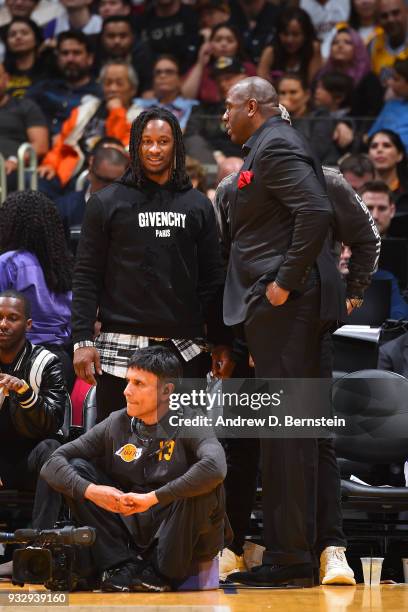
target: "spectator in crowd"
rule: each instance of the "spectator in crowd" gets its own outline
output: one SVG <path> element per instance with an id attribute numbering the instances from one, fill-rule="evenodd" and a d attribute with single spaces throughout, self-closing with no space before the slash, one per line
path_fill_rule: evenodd
<path id="1" fill-rule="evenodd" d="M 92 194 L 112 183 L 117 179 L 124 174 L 129 162 L 128 154 L 125 148 L 118 139 L 110 138 L 102 138 L 95 146 L 91 153 L 89 160 L 89 168 L 86 186 L 82 190 L 69 193 L 56 200 L 56 205 L 62 219 L 67 234 L 69 235 L 69 227 L 82 225 L 86 203 Z"/>
<path id="2" fill-rule="evenodd" d="M 313 98 L 315 107 L 321 107 L 326 109 L 333 118 L 340 118 L 346 116 L 350 111 L 352 102 L 353 84 L 353 80 L 349 75 L 334 71 L 323 74 L 317 81 Z"/>
<path id="3" fill-rule="evenodd" d="M 98 0 L 98 12 L 103 20 L 113 16 L 128 16 L 131 14 L 132 6 L 131 0 Z"/>
<path id="4" fill-rule="evenodd" d="M 408 331 L 396 338 L 379 346 L 379 351 L 377 368 L 383 370 L 392 371 L 408 378 Z"/>
<path id="5" fill-rule="evenodd" d="M 341 27 L 336 33 L 333 38 L 330 49 L 330 56 L 319 73 L 319 76 L 328 72 L 335 70 L 349 75 L 353 80 L 354 85 L 357 86 L 364 76 L 370 72 L 370 62 L 367 50 L 360 36 L 352 29 L 348 27 Z"/>
<path id="6" fill-rule="evenodd" d="M 213 28 L 208 42 L 204 42 L 200 49 L 197 61 L 187 75 L 182 86 L 182 92 L 185 97 L 194 99 L 198 98 L 201 102 L 208 103 L 220 102 L 220 95 L 215 81 L 212 75 L 212 69 L 216 61 L 223 57 L 232 58 L 238 58 L 243 65 L 246 76 L 254 76 L 256 73 L 256 67 L 250 62 L 246 61 L 242 38 L 238 29 L 233 26 L 226 24 L 219 24 Z"/>
<path id="7" fill-rule="evenodd" d="M 91 96 L 102 98 L 102 90 L 91 74 L 94 57 L 88 37 L 81 32 L 71 31 L 61 32 L 57 39 L 56 52 L 56 60 L 58 76 L 40 81 L 31 87 L 27 92 L 27 96 L 35 101 L 46 115 L 51 137 L 57 135 L 61 130 L 63 122 L 67 119 L 74 108 L 80 105 L 85 96 Z"/>
<path id="8" fill-rule="evenodd" d="M 351 12 L 349 22 L 350 26 L 358 33 L 366 45 L 369 43 L 372 37 L 380 32 L 378 24 L 379 17 L 378 12 L 378 0 L 352 0 L 351 5 Z"/>
<path id="9" fill-rule="evenodd" d="M 130 17 L 117 15 L 106 18 L 103 23 L 100 39 L 100 54 L 98 52 L 97 63 L 94 67 L 98 73 L 100 71 L 100 67 L 108 61 L 126 61 L 132 65 L 138 77 L 139 83 L 139 94 L 151 89 L 153 64 L 153 59 L 149 44 L 136 39 L 134 28 Z"/>
<path id="10" fill-rule="evenodd" d="M 204 168 L 201 163 L 197 160 L 189 156 L 186 156 L 186 171 L 190 179 L 192 185 L 194 189 L 196 189 L 202 193 L 207 194 L 207 189 L 206 172 Z"/>
<path id="11" fill-rule="evenodd" d="M 263 50 L 266 46 L 270 45 L 273 39 L 276 23 L 280 10 L 278 7 L 266 0 L 230 0 L 231 14 L 231 21 L 238 29 L 242 34 L 246 54 L 254 64 L 258 64 Z"/>
<path id="12" fill-rule="evenodd" d="M 164 54 L 172 54 L 177 56 L 183 74 L 194 64 L 200 43 L 198 17 L 193 7 L 178 0 L 155 0 L 137 21 L 137 29 L 141 35 L 143 41 L 149 43 L 155 58 Z"/>
<path id="13" fill-rule="evenodd" d="M 7 27 L 5 33 L 6 51 L 4 64 L 6 70 L 9 75 L 8 92 L 12 95 L 18 97 L 25 97 L 28 87 L 47 76 L 50 68 L 50 50 L 46 50 L 41 53 L 40 48 L 43 40 L 41 31 L 35 22 L 30 19 L 18 17 L 13 19 Z"/>
<path id="14" fill-rule="evenodd" d="M 177 59 L 173 56 L 165 55 L 158 58 L 155 62 L 153 68 L 153 98 L 138 98 L 134 101 L 141 109 L 146 109 L 152 106 L 157 106 L 165 108 L 174 114 L 178 120 L 181 128 L 184 132 L 193 107 L 199 104 L 199 101 L 186 98 L 181 95 L 181 82 L 180 71 Z"/>
<path id="15" fill-rule="evenodd" d="M 62 15 L 49 21 L 44 27 L 44 37 L 47 39 L 52 39 L 56 37 L 62 32 L 69 30 L 81 31 L 88 36 L 95 36 L 101 31 L 102 23 L 102 19 L 100 15 L 92 14 L 90 6 L 93 0 L 60 0 L 65 10 Z"/>
<path id="16" fill-rule="evenodd" d="M 372 69 L 376 75 L 380 77 L 382 84 L 387 85 L 395 59 L 399 56 L 405 58 L 408 51 L 407 31 L 408 23 L 408 10 L 405 0 L 379 0 L 378 6 L 379 12 L 379 23 L 382 28 L 379 33 L 373 37 L 368 46 L 369 53 L 370 53 Z"/>
<path id="17" fill-rule="evenodd" d="M 69 191 L 73 189 L 72 179 L 83 169 L 87 157 L 98 140 L 106 135 L 118 138 L 126 147 L 129 143 L 130 129 L 132 120 L 141 110 L 131 103 L 137 91 L 137 77 L 132 67 L 128 64 L 118 62 L 106 64 L 102 69 L 100 78 L 104 94 L 104 99 L 94 98 L 84 100 L 82 104 L 71 112 L 70 116 L 63 124 L 61 132 L 57 137 L 53 146 L 38 169 L 41 190 L 48 194 L 63 195 L 63 191 Z"/>
<path id="18" fill-rule="evenodd" d="M 350 0 L 343 0 L 339 3 L 338 0 L 300 0 L 300 7 L 309 14 L 314 25 L 318 38 L 321 43 L 321 51 L 324 59 L 328 58 L 330 51 L 330 47 L 332 39 L 336 33 L 336 24 L 344 22 L 348 22 L 350 14 Z"/>
<path id="19" fill-rule="evenodd" d="M 228 136 L 221 118 L 225 108 L 225 102 L 217 102 L 215 103 L 203 103 L 193 108 L 191 115 L 184 134 L 184 139 L 187 153 L 202 163 L 213 164 L 216 159 L 214 152 L 220 152 L 225 156 L 239 156 L 242 151 L 240 146 L 232 143 Z M 245 68 L 238 58 L 220 57 L 215 62 L 211 73 L 217 84 L 220 98 L 224 100 L 229 87 L 246 77 Z"/>
<path id="20" fill-rule="evenodd" d="M 395 213 L 395 204 L 393 203 L 391 191 L 384 181 L 375 180 L 365 184 L 361 189 L 361 196 L 372 216 L 376 224 L 382 239 L 386 237 L 393 217 Z M 389 318 L 398 319 L 408 319 L 408 304 L 404 299 L 399 288 L 397 279 L 389 270 L 379 269 L 373 276 L 373 280 L 387 280 L 391 281 L 391 297 Z"/>
<path id="21" fill-rule="evenodd" d="M 59 445 L 57 433 L 63 424 L 65 412 L 69 399 L 65 386 L 59 359 L 43 347 L 32 344 L 27 337 L 32 325 L 29 301 L 24 295 L 14 290 L 0 292 L 0 405 L 0 488 L 35 491 L 32 523 L 33 529 L 51 529 L 58 518 L 61 502 L 60 495 L 53 491 L 45 481 L 38 477 L 41 467 Z"/>
<path id="22" fill-rule="evenodd" d="M 233 173 L 238 173 L 242 166 L 244 160 L 240 157 L 236 157 L 230 156 L 231 157 L 226 157 L 219 161 L 218 165 L 217 182 L 218 185 L 222 180 L 228 176 Z"/>
<path id="23" fill-rule="evenodd" d="M 387 184 L 393 195 L 392 196 L 398 208 L 398 200 L 408 191 L 408 179 L 407 158 L 405 148 L 399 135 L 388 129 L 383 129 L 370 135 L 368 142 L 368 154 L 374 165 L 378 176 Z"/>
<path id="24" fill-rule="evenodd" d="M 5 157 L 5 168 L 8 179 L 8 188 L 12 189 L 16 187 L 17 154 L 19 146 L 25 142 L 30 142 L 34 149 L 38 158 L 41 159 L 46 153 L 48 149 L 48 131 L 46 125 L 46 120 L 41 110 L 33 101 L 26 99 L 13 98 L 7 93 L 8 75 L 3 65 L 0 63 L 0 153 Z"/>
<path id="25" fill-rule="evenodd" d="M 387 100 L 381 112 L 374 122 L 367 134 L 371 135 L 385 128 L 391 130 L 399 135 L 405 147 L 406 153 L 408 150 L 408 59 L 401 60 L 397 59 L 394 64 L 389 82 L 390 87 L 396 99 Z"/>
<path id="26" fill-rule="evenodd" d="M 14 289 L 24 294 L 31 304 L 32 316 L 32 324 L 27 334 L 29 340 L 36 344 L 41 344 L 59 357 L 63 366 L 68 388 L 72 388 L 74 375 L 72 366 L 70 337 L 71 333 L 71 302 L 72 262 L 65 243 L 63 229 L 55 204 L 40 192 L 34 191 L 19 191 L 9 195 L 3 204 L 0 219 L 0 290 Z"/>
<path id="27" fill-rule="evenodd" d="M 353 140 L 353 133 L 350 127 L 344 123 L 339 123 L 331 117 L 329 112 L 322 107 L 315 110 L 310 110 L 310 92 L 306 84 L 298 74 L 288 74 L 281 78 L 278 85 L 279 102 L 285 106 L 291 117 L 293 126 L 305 136 L 318 159 L 326 165 L 336 165 L 338 159 L 347 149 Z M 343 127 L 346 138 L 343 137 Z"/>
<path id="28" fill-rule="evenodd" d="M 349 75 L 353 79 L 354 87 L 351 114 L 355 116 L 375 117 L 381 109 L 383 96 L 383 90 L 380 81 L 370 70 L 370 62 L 367 50 L 360 36 L 351 28 L 343 26 L 339 28 L 332 41 L 329 59 L 318 74 L 318 78 L 327 72 L 336 71 Z"/>
<path id="29" fill-rule="evenodd" d="M 73 319 L 74 363 L 78 378 L 96 386 L 98 422 L 122 406 L 127 358 L 138 348 L 163 342 L 173 350 L 182 364 L 185 377 L 196 378 L 205 375 L 211 367 L 204 340 L 204 323 L 211 338 L 211 305 L 222 290 L 223 273 L 219 254 L 214 212 L 211 204 L 205 196 L 192 188 L 185 169 L 184 147 L 180 127 L 174 115 L 165 109 L 155 107 L 141 113 L 133 123 L 130 144 L 130 169 L 121 179 L 92 197 L 87 204 L 78 251 L 74 280 Z M 102 332 L 93 344 L 94 323 L 98 309 Z M 92 372 L 94 366 L 97 380 Z"/>
<path id="30" fill-rule="evenodd" d="M 97 538 L 92 550 L 93 563 L 102 576 L 101 591 L 132 591 L 157 593 L 174 589 L 188 576 L 193 561 L 211 561 L 223 547 L 225 507 L 223 483 L 227 470 L 224 452 L 218 440 L 205 432 L 193 439 L 185 426 L 173 427 L 170 420 L 169 398 L 181 376 L 181 368 L 175 355 L 166 347 L 148 347 L 134 352 L 128 364 L 125 394 L 127 407 L 115 413 L 78 439 L 60 447 L 40 473 L 50 485 L 65 495 L 79 525 L 88 525 L 96 528 Z M 182 411 L 191 418 L 197 412 L 188 406 Z M 140 551 L 145 559 L 142 563 L 136 556 Z M 144 459 L 150 455 L 156 456 L 154 461 Z M 164 432 L 166 439 L 160 439 L 160 430 Z M 132 458 L 125 454 L 125 450 L 131 450 Z"/>
<path id="31" fill-rule="evenodd" d="M 347 181 L 352 187 L 356 193 L 360 194 L 360 189 L 366 182 L 374 180 L 375 176 L 375 166 L 369 157 L 366 154 L 360 153 L 358 154 L 346 154 L 339 162 L 339 170 Z"/>
<path id="32" fill-rule="evenodd" d="M 213 27 L 221 23 L 225 23 L 229 20 L 231 12 L 228 0 L 198 0 L 195 6 L 198 12 L 199 18 L 200 34 L 207 40 Z"/>
<path id="33" fill-rule="evenodd" d="M 321 67 L 322 61 L 320 50 L 320 44 L 317 40 L 313 24 L 308 14 L 304 10 L 297 8 L 291 8 L 281 12 L 277 20 L 275 37 L 272 44 L 264 48 L 258 66 L 257 74 L 263 78 L 277 82 L 284 72 L 298 73 L 310 86 L 316 74 Z"/>
<path id="34" fill-rule="evenodd" d="M 5 0 L 4 4 L 0 9 L 0 36 L 3 37 L 3 32 L 4 26 L 8 24 L 13 18 L 18 17 L 31 18 L 37 25 L 42 26 L 47 23 L 50 19 L 57 17 L 64 12 L 64 8 L 60 3 L 53 0 Z"/>

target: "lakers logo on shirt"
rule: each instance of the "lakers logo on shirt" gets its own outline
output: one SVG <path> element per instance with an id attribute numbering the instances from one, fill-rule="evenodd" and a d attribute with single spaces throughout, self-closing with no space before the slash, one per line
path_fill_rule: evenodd
<path id="1" fill-rule="evenodd" d="M 115 455 L 119 456 L 123 461 L 128 462 L 136 461 L 140 457 L 142 453 L 142 449 L 137 447 L 133 444 L 128 443 L 123 446 L 118 450 L 116 451 Z"/>

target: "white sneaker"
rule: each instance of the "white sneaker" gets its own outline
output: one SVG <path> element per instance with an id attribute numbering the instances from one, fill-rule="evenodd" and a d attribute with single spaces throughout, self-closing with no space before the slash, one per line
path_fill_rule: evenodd
<path id="1" fill-rule="evenodd" d="M 225 582 L 227 576 L 235 572 L 245 571 L 247 569 L 245 565 L 243 555 L 239 556 L 232 551 L 228 548 L 224 548 L 219 554 L 219 576 L 220 582 Z"/>
<path id="2" fill-rule="evenodd" d="M 324 549 L 320 557 L 320 580 L 321 584 L 355 585 L 356 583 L 353 571 L 348 564 L 345 554 L 345 548 L 343 547 L 329 546 Z"/>

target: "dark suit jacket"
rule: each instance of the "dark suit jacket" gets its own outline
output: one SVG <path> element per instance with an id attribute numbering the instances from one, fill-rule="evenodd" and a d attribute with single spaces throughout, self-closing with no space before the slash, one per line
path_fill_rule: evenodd
<path id="1" fill-rule="evenodd" d="M 408 378 L 408 332 L 382 345 L 379 350 L 378 365 L 378 369 L 392 371 Z"/>
<path id="2" fill-rule="evenodd" d="M 244 145 L 247 154 L 241 171 L 253 171 L 253 177 L 251 183 L 238 190 L 237 183 L 231 185 L 229 218 L 231 239 L 231 246 L 224 298 L 224 320 L 227 325 L 234 325 L 244 321 L 250 304 L 257 296 L 265 291 L 265 285 L 275 279 L 280 286 L 288 290 L 302 293 L 313 264 L 317 264 L 321 280 L 321 318 L 325 320 L 339 320 L 345 317 L 345 299 L 344 290 L 327 237 L 333 218 L 333 210 L 326 193 L 322 170 L 302 135 L 279 117 L 272 117 L 266 121 Z"/>

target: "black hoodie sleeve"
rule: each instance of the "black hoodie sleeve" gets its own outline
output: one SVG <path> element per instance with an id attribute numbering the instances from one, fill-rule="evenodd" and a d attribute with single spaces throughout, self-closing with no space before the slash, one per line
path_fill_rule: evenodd
<path id="1" fill-rule="evenodd" d="M 221 258 L 215 216 L 213 207 L 210 201 L 206 200 L 202 215 L 202 223 L 200 233 L 197 240 L 198 276 L 198 294 L 205 320 L 207 321 L 209 312 L 214 302 L 219 294 L 220 287 L 223 287 L 225 273 Z"/>
<path id="2" fill-rule="evenodd" d="M 93 339 L 93 333 L 99 300 L 103 283 L 109 244 L 109 238 L 102 205 L 97 195 L 93 195 L 87 203 L 84 221 L 82 227 L 73 280 L 72 325 L 72 333 L 74 342 Z"/>

